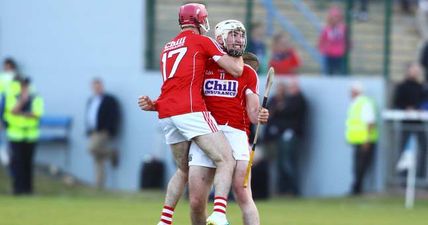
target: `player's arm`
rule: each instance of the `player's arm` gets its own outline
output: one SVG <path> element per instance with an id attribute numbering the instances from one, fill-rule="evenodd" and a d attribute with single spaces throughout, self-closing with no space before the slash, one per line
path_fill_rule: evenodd
<path id="1" fill-rule="evenodd" d="M 148 111 L 156 111 L 156 101 L 152 101 L 148 96 L 140 96 L 138 100 L 138 103 L 141 110 Z"/>
<path id="2" fill-rule="evenodd" d="M 230 74 L 235 77 L 239 77 L 241 76 L 244 69 L 244 65 L 243 58 L 241 57 L 233 57 L 226 54 L 221 48 L 218 43 L 214 42 L 216 41 L 210 38 L 206 37 L 200 39 L 200 45 L 208 54 L 211 57 L 216 61 L 218 65 L 224 69 Z"/>
<path id="3" fill-rule="evenodd" d="M 244 65 L 243 58 L 241 57 L 234 57 L 227 55 L 223 55 L 216 60 L 217 59 L 214 59 L 218 64 L 218 65 L 224 69 L 230 74 L 235 77 L 240 77 L 242 74 Z"/>
<path id="4" fill-rule="evenodd" d="M 251 123 L 256 124 L 259 122 L 262 124 L 266 124 L 268 120 L 269 115 L 269 111 L 268 110 L 264 108 L 260 108 L 259 97 L 259 96 L 251 91 L 252 90 L 247 89 L 246 96 L 246 110 L 251 122 Z"/>

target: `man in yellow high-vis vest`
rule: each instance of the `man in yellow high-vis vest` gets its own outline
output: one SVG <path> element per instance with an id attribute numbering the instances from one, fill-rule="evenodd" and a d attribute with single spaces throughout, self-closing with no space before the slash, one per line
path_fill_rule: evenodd
<path id="1" fill-rule="evenodd" d="M 32 194 L 33 190 L 33 161 L 36 144 L 39 137 L 39 122 L 44 110 L 44 103 L 41 97 L 31 91 L 30 90 L 30 80 L 27 78 L 21 78 L 19 81 L 19 88 L 16 90 L 9 90 L 6 94 L 6 101 L 4 118 L 7 124 L 6 134 L 10 144 L 11 154 L 11 164 L 13 193 L 16 195 L 27 194 Z"/>
<path id="2" fill-rule="evenodd" d="M 374 156 L 375 146 L 378 139 L 378 134 L 376 124 L 376 111 L 374 103 L 371 99 L 363 94 L 363 87 L 361 83 L 356 82 L 351 85 L 351 93 L 352 101 L 348 111 L 348 117 L 346 121 L 346 140 L 354 147 L 354 179 L 352 187 L 352 195 L 358 195 L 362 193 L 364 177 L 368 169 L 372 163 L 372 160 Z"/>

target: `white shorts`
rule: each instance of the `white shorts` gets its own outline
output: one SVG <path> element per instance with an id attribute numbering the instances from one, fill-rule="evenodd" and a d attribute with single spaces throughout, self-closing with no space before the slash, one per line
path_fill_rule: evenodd
<path id="1" fill-rule="evenodd" d="M 226 125 L 220 125 L 220 129 L 225 135 L 227 139 L 232 147 L 233 152 L 233 156 L 235 160 L 249 161 L 250 146 L 249 146 L 247 133 L 243 131 Z M 189 166 L 200 166 L 212 168 L 216 168 L 214 163 L 199 147 L 195 142 L 192 142 L 190 147 L 189 156 Z"/>
<path id="2" fill-rule="evenodd" d="M 210 112 L 204 111 L 206 112 L 197 112 L 184 114 L 165 118 L 159 120 L 160 126 L 164 133 L 167 144 L 174 144 L 179 143 L 185 141 L 189 141 L 193 138 L 197 136 L 218 132 L 219 130 L 217 123 L 213 117 L 212 117 Z"/>

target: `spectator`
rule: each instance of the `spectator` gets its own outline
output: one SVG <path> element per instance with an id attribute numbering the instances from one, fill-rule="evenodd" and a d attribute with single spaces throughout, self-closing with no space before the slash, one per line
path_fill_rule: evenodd
<path id="1" fill-rule="evenodd" d="M 300 59 L 296 51 L 291 44 L 288 39 L 285 33 L 279 33 L 274 36 L 273 40 L 273 44 L 272 57 L 268 65 L 274 67 L 276 74 L 283 75 L 295 75 L 300 66 Z"/>
<path id="2" fill-rule="evenodd" d="M 351 95 L 352 101 L 348 110 L 348 117 L 346 121 L 346 140 L 354 147 L 354 179 L 352 187 L 352 195 L 359 195 L 362 193 L 364 177 L 367 171 L 371 165 L 373 160 L 378 135 L 376 121 L 375 105 L 372 100 L 363 94 L 363 87 L 361 83 L 357 82 L 351 85 Z"/>
<path id="3" fill-rule="evenodd" d="M 110 159 L 113 167 L 118 167 L 118 154 L 117 150 L 111 148 L 112 140 L 118 134 L 121 117 L 120 112 L 119 104 L 115 97 L 109 94 L 105 93 L 102 81 L 97 78 L 92 81 L 92 86 L 94 94 L 89 100 L 87 106 L 87 113 L 86 117 L 87 127 L 87 132 L 89 136 L 89 150 L 93 157 L 94 161 L 96 176 L 96 184 L 97 188 L 102 189 L 105 184 L 105 160 Z"/>
<path id="4" fill-rule="evenodd" d="M 404 81 L 398 85 L 395 91 L 394 96 L 394 108 L 399 110 L 412 111 L 419 110 L 423 102 L 424 92 L 424 88 L 421 82 L 421 69 L 419 65 L 415 62 L 408 65 L 406 71 L 406 76 Z M 408 142 L 409 138 L 412 134 L 416 135 L 418 142 L 419 151 L 418 155 L 422 156 L 426 155 L 426 135 L 424 131 L 414 131 L 404 130 L 401 139 L 402 141 L 400 150 L 403 151 L 406 143 Z M 420 177 L 423 173 L 423 170 L 425 163 L 424 157 L 419 157 L 418 162 L 418 174 Z M 407 126 L 422 125 L 421 121 L 415 120 L 407 120 L 403 122 L 403 126 Z"/>
<path id="5" fill-rule="evenodd" d="M 5 104 L 6 93 L 13 81 L 17 74 L 17 65 L 15 61 L 11 58 L 6 58 L 3 63 L 3 70 L 0 74 L 0 158 L 4 165 L 8 165 L 10 160 L 9 154 L 9 150 L 6 144 L 6 136 L 3 131 L 5 128 L 4 114 Z M 18 82 L 15 82 L 17 87 L 19 86 Z"/>
<path id="6" fill-rule="evenodd" d="M 288 87 L 285 83 L 278 83 L 275 96 L 270 100 L 269 104 L 270 118 L 265 129 L 265 141 L 268 147 L 277 160 L 278 182 L 279 193 L 290 193 L 297 196 L 301 193 L 298 186 L 298 151 L 299 145 L 303 136 L 303 132 L 306 110 L 306 100 L 300 90 L 297 80 L 293 79 L 288 83 Z"/>
<path id="7" fill-rule="evenodd" d="M 6 58 L 3 63 L 3 72 L 0 73 L 0 88 L 2 88 L 1 91 L 3 88 L 4 82 L 9 83 L 10 83 L 17 74 L 18 72 L 17 65 L 14 59 L 10 58 Z"/>
<path id="8" fill-rule="evenodd" d="M 247 51 L 252 53 L 256 55 L 258 57 L 260 64 L 259 68 L 257 72 L 260 74 L 264 74 L 267 72 L 268 56 L 267 49 L 265 41 L 266 37 L 265 36 L 265 28 L 262 23 L 257 22 L 252 25 L 251 34 L 251 38 L 248 43 L 248 49 Z"/>
<path id="9" fill-rule="evenodd" d="M 318 46 L 320 51 L 325 57 L 325 62 L 326 74 L 331 75 L 345 75 L 345 57 L 348 46 L 347 41 L 346 31 L 346 27 L 343 21 L 342 10 L 337 6 L 333 6 L 329 9 L 327 21 L 327 24 L 322 31 L 319 40 Z"/>
<path id="10" fill-rule="evenodd" d="M 423 47 L 422 48 L 420 55 L 420 63 L 424 70 L 425 83 L 426 82 L 428 82 L 428 38 L 425 42 Z"/>
<path id="11" fill-rule="evenodd" d="M 42 98 L 36 94 L 30 91 L 30 80 L 27 78 L 21 78 L 19 81 L 19 91 L 8 91 L 6 95 L 5 119 L 8 124 L 6 132 L 10 144 L 11 154 L 11 167 L 13 187 L 13 195 L 33 194 L 33 162 L 36 144 L 39 137 L 39 122 L 44 110 L 44 104 Z"/>
<path id="12" fill-rule="evenodd" d="M 6 93 L 12 83 L 12 82 L 16 77 L 18 75 L 18 71 L 16 62 L 11 58 L 6 58 L 3 63 L 3 72 L 0 73 L 0 116 L 2 123 L 3 126 L 4 124 L 3 116 L 4 110 L 4 106 Z M 15 82 L 17 86 L 19 86 L 18 82 Z"/>
<path id="13" fill-rule="evenodd" d="M 419 1 L 416 18 L 417 20 L 417 24 L 419 32 L 423 40 L 426 41 L 428 40 L 428 0 L 419 0 Z"/>

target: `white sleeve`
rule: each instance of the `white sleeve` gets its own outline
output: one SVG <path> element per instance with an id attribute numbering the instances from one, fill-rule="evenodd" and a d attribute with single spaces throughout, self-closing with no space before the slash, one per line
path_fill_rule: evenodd
<path id="1" fill-rule="evenodd" d="M 251 94 L 255 94 L 252 90 L 247 88 L 245 91 L 245 93 L 246 95 Z"/>
<path id="2" fill-rule="evenodd" d="M 215 55 L 211 58 L 216 62 L 223 56 L 217 55 Z"/>
<path id="3" fill-rule="evenodd" d="M 371 103 L 367 103 L 363 105 L 362 112 L 361 119 L 368 124 L 372 124 L 376 122 L 375 119 L 376 121 L 375 111 Z"/>

